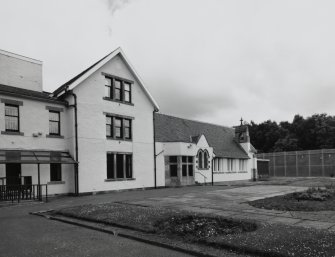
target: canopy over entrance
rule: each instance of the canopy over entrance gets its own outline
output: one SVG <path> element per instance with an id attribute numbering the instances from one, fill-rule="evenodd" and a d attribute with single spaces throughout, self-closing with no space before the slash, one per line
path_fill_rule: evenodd
<path id="1" fill-rule="evenodd" d="M 0 164 L 14 163 L 29 164 L 48 164 L 52 163 L 71 164 L 78 164 L 71 156 L 68 152 L 58 151 L 36 150 L 16 150 L 0 149 Z"/>

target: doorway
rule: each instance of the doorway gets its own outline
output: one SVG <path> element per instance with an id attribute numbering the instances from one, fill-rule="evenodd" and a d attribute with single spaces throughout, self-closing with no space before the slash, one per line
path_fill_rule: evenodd
<path id="1" fill-rule="evenodd" d="M 21 164 L 13 163 L 7 163 L 6 166 L 6 185 L 12 185 L 14 186 L 21 185 Z"/>

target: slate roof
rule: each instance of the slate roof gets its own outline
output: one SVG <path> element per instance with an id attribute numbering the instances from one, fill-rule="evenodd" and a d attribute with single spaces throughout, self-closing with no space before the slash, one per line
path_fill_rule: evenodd
<path id="1" fill-rule="evenodd" d="M 214 152 L 217 157 L 236 158 L 249 158 L 247 154 L 239 144 L 234 140 L 235 132 L 233 128 L 191 120 L 180 118 L 158 113 L 155 113 L 155 138 L 157 142 L 185 142 L 190 143 L 194 141 L 194 137 L 196 137 L 203 134 L 206 138 L 210 146 L 213 147 Z"/>
<path id="2" fill-rule="evenodd" d="M 61 104 L 66 104 L 66 102 L 62 101 L 55 97 L 51 96 L 51 93 L 35 91 L 6 85 L 0 84 L 0 94 L 4 94 L 4 95 L 20 97 L 49 102 L 53 102 Z"/>

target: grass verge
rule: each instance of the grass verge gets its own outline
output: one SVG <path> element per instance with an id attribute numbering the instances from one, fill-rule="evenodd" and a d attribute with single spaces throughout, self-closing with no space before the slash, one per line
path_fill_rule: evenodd
<path id="1" fill-rule="evenodd" d="M 311 229 L 274 224 L 257 224 L 257 230 L 253 222 L 239 220 L 229 219 L 218 216 L 199 214 L 169 209 L 145 207 L 124 204 L 113 203 L 92 205 L 87 205 L 62 209 L 56 213 L 66 216 L 112 225 L 148 233 L 155 234 L 165 237 L 170 240 L 183 241 L 219 249 L 229 249 L 241 253 L 252 253 L 258 256 L 335 256 L 335 240 L 334 233 Z"/>

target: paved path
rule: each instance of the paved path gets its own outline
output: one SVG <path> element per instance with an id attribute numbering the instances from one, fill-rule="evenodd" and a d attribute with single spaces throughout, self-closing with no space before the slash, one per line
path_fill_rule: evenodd
<path id="1" fill-rule="evenodd" d="M 325 229 L 335 232 L 335 211 L 311 212 L 293 212 L 259 209 L 250 205 L 246 202 L 299 191 L 305 191 L 305 187 L 266 185 L 256 185 L 250 186 L 227 189 L 217 189 L 206 192 L 192 192 L 182 195 L 172 195 L 164 197 L 156 197 L 148 198 L 143 200 L 127 201 L 128 203 L 147 206 L 157 206 L 180 209 L 202 213 L 209 213 L 222 216 L 261 221 L 265 221 L 271 223 L 283 223 L 289 225 L 320 229 Z"/>

